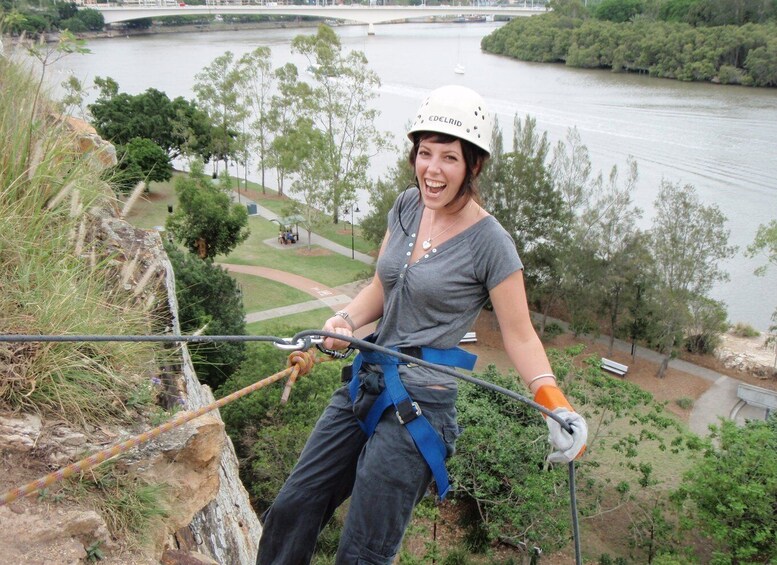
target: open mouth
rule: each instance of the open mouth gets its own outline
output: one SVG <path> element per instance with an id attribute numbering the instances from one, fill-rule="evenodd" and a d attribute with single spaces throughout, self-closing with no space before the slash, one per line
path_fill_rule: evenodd
<path id="1" fill-rule="evenodd" d="M 425 186 L 428 191 L 433 194 L 437 194 L 443 191 L 447 186 L 445 182 L 437 181 L 425 180 Z"/>

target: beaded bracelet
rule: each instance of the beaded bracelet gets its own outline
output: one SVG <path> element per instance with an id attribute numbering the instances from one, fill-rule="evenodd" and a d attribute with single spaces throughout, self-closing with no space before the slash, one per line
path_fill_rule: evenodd
<path id="1" fill-rule="evenodd" d="M 548 378 L 552 378 L 555 382 L 556 378 L 555 375 L 551 373 L 545 373 L 536 376 L 529 381 L 527 386 L 531 386 L 534 382 L 540 379 L 550 377 Z"/>
<path id="2" fill-rule="evenodd" d="M 350 326 L 352 331 L 356 329 L 356 327 L 350 316 L 346 311 L 342 310 L 340 311 L 335 312 L 334 316 L 336 316 L 340 317 L 346 321 L 349 325 Z"/>

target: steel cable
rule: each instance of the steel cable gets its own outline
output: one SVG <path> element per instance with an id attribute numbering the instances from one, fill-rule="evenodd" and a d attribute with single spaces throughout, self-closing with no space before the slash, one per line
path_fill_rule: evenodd
<path id="1" fill-rule="evenodd" d="M 343 358 L 342 354 L 321 348 L 323 338 L 328 337 L 347 342 L 355 349 L 367 349 L 396 357 L 402 361 L 429 368 L 504 395 L 531 407 L 557 422 L 569 433 L 573 433 L 571 426 L 559 416 L 531 399 L 505 388 L 459 372 L 452 368 L 439 365 L 354 337 L 321 330 L 305 330 L 288 339 L 275 336 L 239 336 L 149 335 L 133 336 L 111 335 L 0 335 L 0 342 L 152 342 L 185 343 L 250 342 L 268 342 L 283 350 L 306 351 L 314 344 L 334 358 Z M 282 378 L 292 371 L 292 367 L 236 392 L 192 413 L 186 412 L 167 423 L 129 440 L 62 469 L 41 479 L 0 495 L 0 506 L 37 491 L 80 470 L 86 470 L 140 443 L 137 438 L 152 434 L 147 441 L 175 427 Z M 568 465 L 568 475 L 576 565 L 582 565 L 580 540 L 576 498 L 575 465 L 572 460 Z M 97 462 L 82 469 L 79 465 L 126 444 L 126 448 L 114 454 L 103 457 Z M 288 398 L 288 384 L 283 397 Z M 15 493 L 14 497 L 9 499 L 10 493 Z M 293 384 L 296 374 L 290 380 Z"/>

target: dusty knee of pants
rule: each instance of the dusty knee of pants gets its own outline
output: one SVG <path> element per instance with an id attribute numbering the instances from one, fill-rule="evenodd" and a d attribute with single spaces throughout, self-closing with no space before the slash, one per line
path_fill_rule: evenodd
<path id="1" fill-rule="evenodd" d="M 337 565 L 391 565 L 398 549 L 397 548 L 384 553 L 375 548 L 371 548 L 365 540 L 358 540 L 352 535 L 347 532 L 343 532 L 338 549 L 336 560 Z"/>

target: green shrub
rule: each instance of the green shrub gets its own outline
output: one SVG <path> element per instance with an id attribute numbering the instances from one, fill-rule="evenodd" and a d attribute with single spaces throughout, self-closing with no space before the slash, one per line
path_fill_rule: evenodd
<path id="1" fill-rule="evenodd" d="M 736 336 L 741 337 L 756 337 L 760 336 L 760 332 L 750 325 L 746 323 L 738 322 L 731 328 L 731 332 Z"/>
<path id="2" fill-rule="evenodd" d="M 681 398 L 680 398 L 675 401 L 678 406 L 683 409 L 689 409 L 693 407 L 694 405 L 694 400 L 691 398 L 687 397 L 683 397 Z"/>

